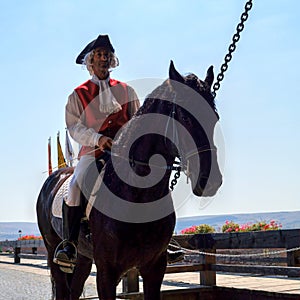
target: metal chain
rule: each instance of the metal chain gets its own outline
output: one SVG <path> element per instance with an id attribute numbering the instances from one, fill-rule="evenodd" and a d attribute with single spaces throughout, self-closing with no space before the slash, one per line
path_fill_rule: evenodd
<path id="1" fill-rule="evenodd" d="M 248 18 L 248 14 L 252 7 L 252 0 L 248 0 L 245 6 L 245 10 L 242 14 L 240 20 L 241 18 L 241 22 L 237 25 L 236 29 L 236 33 L 233 35 L 232 42 L 228 48 L 228 52 L 225 57 L 224 60 L 225 61 L 222 65 L 220 69 L 221 71 L 217 76 L 217 80 L 214 84 L 213 87 L 213 91 L 212 93 L 215 99 L 217 90 L 219 90 L 221 81 L 224 79 L 224 74 L 228 68 L 228 63 L 231 61 L 233 52 L 236 50 L 236 45 L 240 38 L 240 33 L 243 31 L 245 22 Z"/>
<path id="2" fill-rule="evenodd" d="M 270 251 L 267 253 L 263 252 L 259 253 L 236 254 L 227 254 L 215 253 L 205 252 L 197 250 L 188 249 L 171 243 L 169 245 L 173 247 L 174 248 L 179 249 L 185 252 L 185 254 L 194 254 L 210 256 L 221 257 L 233 258 L 238 257 L 252 257 L 269 256 L 276 255 L 284 253 L 294 252 L 300 250 L 300 247 L 297 247 L 288 249 L 280 250 Z"/>
<path id="3" fill-rule="evenodd" d="M 174 179 L 171 180 L 170 189 L 173 191 L 176 184 L 177 184 L 177 180 L 179 179 L 180 175 L 181 168 L 179 167 L 178 167 L 175 174 L 174 175 Z"/>

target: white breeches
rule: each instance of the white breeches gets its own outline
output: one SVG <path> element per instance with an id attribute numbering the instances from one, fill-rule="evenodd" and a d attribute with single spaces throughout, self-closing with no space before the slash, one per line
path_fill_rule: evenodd
<path id="1" fill-rule="evenodd" d="M 80 158 L 80 159 L 76 167 L 75 168 L 73 177 L 70 183 L 68 197 L 69 198 L 65 199 L 65 203 L 69 206 L 80 206 L 81 188 L 83 183 L 84 177 L 84 175 L 87 169 L 91 163 L 95 163 L 95 157 L 90 155 L 85 155 Z"/>

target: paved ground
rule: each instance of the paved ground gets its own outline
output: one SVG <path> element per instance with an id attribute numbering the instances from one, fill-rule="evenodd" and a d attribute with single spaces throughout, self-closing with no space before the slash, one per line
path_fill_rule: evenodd
<path id="1" fill-rule="evenodd" d="M 51 289 L 50 284 L 45 275 L 42 276 L 38 274 L 28 272 L 15 269 L 8 267 L 3 264 L 0 264 L 0 299 L 14 300 L 29 299 L 35 300 L 47 299 L 51 299 L 50 293 Z"/>
<path id="2" fill-rule="evenodd" d="M 21 264 L 13 264 L 13 257 L 5 255 L 0 255 L 0 300 L 51 300 L 51 292 L 50 273 L 45 260 L 25 259 L 21 259 Z M 95 276 L 90 276 L 86 283 L 84 295 L 85 297 L 97 295 L 95 283 Z"/>
<path id="3" fill-rule="evenodd" d="M 50 300 L 51 296 L 50 273 L 47 267 L 45 260 L 26 259 L 21 258 L 21 264 L 13 264 L 13 257 L 6 255 L 0 255 L 0 300 Z M 244 288 L 256 290 L 262 290 L 274 292 L 280 292 L 298 294 L 300 300 L 300 278 L 291 279 L 255 276 L 217 274 L 217 285 L 222 286 L 238 288 Z M 190 287 L 198 285 L 200 280 L 199 274 L 195 273 L 179 273 L 175 274 L 166 274 L 164 280 L 162 289 L 169 289 Z M 95 274 L 95 267 L 93 265 L 92 274 L 88 279 L 86 283 L 84 297 L 91 297 L 97 295 L 95 283 L 96 279 Z M 118 287 L 118 292 L 121 292 L 122 287 L 120 283 Z"/>

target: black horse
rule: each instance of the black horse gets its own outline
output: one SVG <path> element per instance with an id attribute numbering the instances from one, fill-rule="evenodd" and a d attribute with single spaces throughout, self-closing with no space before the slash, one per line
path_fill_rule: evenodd
<path id="1" fill-rule="evenodd" d="M 169 187 L 169 182 L 176 156 L 181 160 L 180 167 L 191 180 L 193 193 L 198 196 L 214 196 L 223 181 L 217 162 L 216 148 L 213 142 L 214 127 L 219 118 L 216 109 L 214 99 L 211 93 L 211 87 L 213 80 L 212 66 L 208 69 L 206 79 L 202 81 L 192 74 L 183 77 L 176 70 L 172 61 L 169 72 L 169 79 L 165 81 L 146 98 L 143 105 L 117 136 L 113 145 L 110 158 L 105 165 L 104 175 L 100 179 L 91 174 L 92 182 L 91 186 L 98 186 L 88 196 L 91 209 L 88 220 L 92 242 L 91 251 L 84 234 L 80 233 L 77 263 L 73 274 L 67 274 L 61 271 L 58 266 L 52 262 L 55 250 L 61 239 L 52 225 L 51 206 L 55 192 L 58 188 L 61 177 L 71 174 L 73 170 L 68 168 L 55 171 L 44 183 L 37 201 L 37 210 L 38 224 L 48 252 L 49 265 L 51 269 L 51 278 L 56 299 L 64 300 L 79 299 L 85 282 L 90 273 L 93 258 L 97 268 L 97 286 L 99 298 L 105 300 L 112 300 L 116 298 L 116 287 L 122 275 L 132 268 L 137 268 L 143 279 L 144 300 L 160 300 L 160 290 L 167 263 L 167 248 L 173 233 L 176 219 Z"/>

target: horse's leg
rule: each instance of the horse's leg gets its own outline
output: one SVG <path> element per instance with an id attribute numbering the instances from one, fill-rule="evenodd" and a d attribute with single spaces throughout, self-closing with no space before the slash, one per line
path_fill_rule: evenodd
<path id="1" fill-rule="evenodd" d="M 80 297 L 83 291 L 85 282 L 89 276 L 91 271 L 93 260 L 84 256 L 80 254 L 78 254 L 78 256 L 77 261 L 72 280 L 71 291 L 71 300 L 78 300 Z"/>
<path id="2" fill-rule="evenodd" d="M 160 298 L 160 290 L 161 286 L 164 276 L 167 263 L 167 253 L 165 252 L 158 260 L 153 263 L 150 263 L 140 268 L 140 273 L 143 279 L 144 296 L 144 300 L 159 300 Z"/>
<path id="3" fill-rule="evenodd" d="M 56 300 L 70 300 L 70 288 L 69 284 L 71 275 L 65 273 L 60 270 L 58 265 L 54 263 L 53 264 L 53 260 L 55 249 L 51 247 L 45 242 L 45 245 L 47 249 L 48 253 L 48 264 L 50 268 L 51 272 L 51 280 L 53 288 L 54 294 Z"/>
<path id="4" fill-rule="evenodd" d="M 105 263 L 97 263 L 97 261 L 95 261 L 97 269 L 97 288 L 99 299 L 104 300 L 115 300 L 116 298 L 116 289 L 120 275 L 121 275 L 120 272 L 116 270 L 116 268 Z"/>

